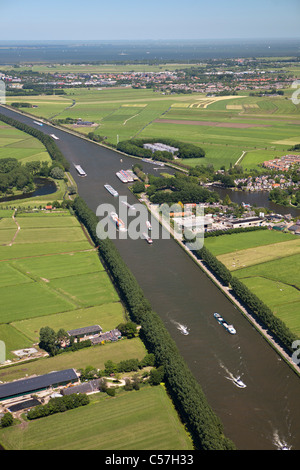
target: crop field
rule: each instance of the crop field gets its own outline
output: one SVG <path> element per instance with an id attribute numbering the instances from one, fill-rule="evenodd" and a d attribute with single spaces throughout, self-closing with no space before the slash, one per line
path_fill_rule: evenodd
<path id="1" fill-rule="evenodd" d="M 180 421 L 163 387 L 159 386 L 156 387 L 145 387 L 136 392 L 121 392 L 114 398 L 105 397 L 100 394 L 95 395 L 89 405 L 29 422 L 24 430 L 16 426 L 1 430 L 0 438 L 6 449 L 47 450 L 144 450 L 192 450 L 193 446 Z"/>
<path id="2" fill-rule="evenodd" d="M 23 162 L 34 160 L 45 161 L 51 161 L 47 151 L 41 142 L 25 133 L 14 128 L 0 121 L 0 158 L 15 158 Z"/>
<path id="3" fill-rule="evenodd" d="M 12 212 L 8 210 L 0 213 L 7 216 L 0 219 L 0 239 L 5 239 L 1 234 L 11 230 L 10 235 L 5 237 L 10 241 L 16 232 L 12 245 L 3 243 L 0 247 L 0 335 L 4 324 L 10 326 L 12 335 L 11 343 L 21 348 L 24 341 L 24 333 L 27 340 L 37 341 L 40 328 L 46 326 L 48 315 L 53 324 L 57 330 L 57 323 L 61 324 L 61 328 L 71 329 L 76 323 L 77 327 L 101 323 L 103 313 L 104 323 L 112 329 L 124 320 L 124 311 L 114 287 L 100 262 L 96 251 L 90 243 L 77 220 L 66 211 L 56 213 L 20 214 L 16 219 L 21 228 L 16 234 L 17 226 L 10 216 Z M 26 328 L 21 325 L 26 319 Z"/>
<path id="4" fill-rule="evenodd" d="M 285 258 L 287 256 L 291 256 L 300 253 L 300 240 L 298 239 L 289 241 L 261 246 L 258 247 L 235 251 L 231 253 L 227 253 L 223 255 L 219 255 L 218 259 L 230 269 L 235 270 L 240 268 L 254 265 L 275 259 Z"/>
<path id="5" fill-rule="evenodd" d="M 279 246 L 277 243 L 286 242 L 297 240 L 300 238 L 292 234 L 266 230 L 258 231 L 239 233 L 216 237 L 212 237 L 205 239 L 205 244 L 209 250 L 213 252 L 216 257 L 228 253 L 234 254 L 243 250 L 258 248 L 262 246 L 269 245 L 276 246 L 276 251 Z"/>
<path id="6" fill-rule="evenodd" d="M 300 240 L 298 236 L 272 231 L 257 231 L 228 235 L 207 239 L 205 244 L 219 260 L 254 293 L 296 334 L 300 335 L 300 273 L 299 269 L 300 255 Z"/>
<path id="7" fill-rule="evenodd" d="M 78 118 L 92 122 L 94 126 L 79 127 L 72 125 L 67 126 L 85 134 L 92 131 L 107 138 L 108 142 L 115 143 L 135 137 L 169 137 L 196 144 L 204 148 L 207 156 L 201 160 L 200 164 L 213 164 L 217 170 L 224 164 L 226 168 L 235 163 L 245 151 L 244 157 L 240 163 L 246 168 L 252 168 L 271 157 L 284 155 L 290 146 L 300 142 L 297 127 L 299 120 L 299 107 L 286 97 L 251 97 L 246 94 L 233 96 L 207 97 L 203 94 L 179 95 L 166 95 L 145 89 L 118 88 L 86 89 L 69 89 L 66 96 L 57 96 L 20 97 L 21 100 L 35 104 L 38 108 L 30 108 L 26 111 L 38 116 L 57 119 Z M 199 160 L 192 159 L 184 162 L 193 165 L 199 164 Z"/>

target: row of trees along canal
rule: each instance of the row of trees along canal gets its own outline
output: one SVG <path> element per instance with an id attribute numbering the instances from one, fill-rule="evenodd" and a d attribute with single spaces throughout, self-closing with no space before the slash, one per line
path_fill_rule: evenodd
<path id="1" fill-rule="evenodd" d="M 237 278 L 228 270 L 224 264 L 220 261 L 204 246 L 200 250 L 196 252 L 198 256 L 208 267 L 224 285 L 230 287 L 232 292 L 251 313 L 258 322 L 268 328 L 271 333 L 278 339 L 281 344 L 289 353 L 293 353 L 292 343 L 298 339 L 296 335 L 292 333 L 282 320 L 275 316 L 271 310 L 252 292 Z M 229 232 L 228 234 L 222 236 L 230 236 Z"/>
<path id="2" fill-rule="evenodd" d="M 98 220 L 94 213 L 81 198 L 77 197 L 73 204 L 73 208 L 79 220 L 85 225 L 98 249 L 100 258 L 110 273 L 123 301 L 131 315 L 132 320 L 141 325 L 141 337 L 150 353 L 154 353 L 157 367 L 163 366 L 165 383 L 182 419 L 186 424 L 193 438 L 195 447 L 199 449 L 235 449 L 234 444 L 224 435 L 222 424 L 211 408 L 202 390 L 186 364 L 160 318 L 152 309 L 137 281 L 121 257 L 112 241 L 104 236 L 98 238 L 96 231 Z M 253 294 L 238 279 L 234 278 L 224 265 L 217 260 L 207 249 L 203 248 L 198 254 L 202 259 L 226 285 L 230 285 L 233 291 L 237 296 L 279 339 L 290 350 L 292 342 L 296 339 L 281 321 Z M 36 137 L 43 142 L 53 160 L 60 163 L 65 169 L 69 169 L 69 163 L 49 136 L 24 124 L 0 114 L 0 119 L 9 124 Z M 215 193 L 208 192 L 214 200 Z"/>
<path id="3" fill-rule="evenodd" d="M 101 260 L 110 273 L 124 303 L 130 314 L 132 321 L 142 326 L 140 335 L 149 353 L 154 353 L 157 367 L 164 366 L 164 379 L 169 393 L 183 421 L 186 425 L 193 438 L 194 444 L 197 449 L 214 450 L 226 450 L 235 448 L 234 444 L 224 435 L 222 424 L 211 408 L 201 388 L 180 354 L 175 343 L 170 336 L 159 316 L 153 311 L 137 281 L 121 257 L 113 242 L 104 235 L 98 238 L 97 233 L 98 218 L 81 197 L 77 197 L 72 205 L 77 217 L 87 228 L 91 237 L 98 249 Z"/>

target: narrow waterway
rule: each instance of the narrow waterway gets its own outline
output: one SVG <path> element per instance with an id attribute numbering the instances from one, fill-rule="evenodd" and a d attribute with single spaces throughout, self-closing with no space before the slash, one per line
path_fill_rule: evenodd
<path id="1" fill-rule="evenodd" d="M 114 241 L 123 258 L 135 276 L 155 311 L 159 314 L 193 373 L 203 389 L 210 404 L 223 422 L 226 435 L 233 440 L 239 449 L 277 449 L 280 443 L 285 443 L 293 449 L 300 449 L 300 408 L 299 404 L 300 388 L 300 379 L 267 343 L 262 337 L 173 239 L 160 238 L 150 245 L 141 239 L 136 240 L 128 239 Z M 81 164 L 88 176 L 80 178 L 72 164 L 71 172 L 78 185 L 79 194 L 83 198 L 94 212 L 101 203 L 115 204 L 116 213 L 120 212 L 116 200 L 104 188 L 103 184 L 111 184 L 122 195 L 127 195 L 129 204 L 134 204 L 136 200 L 127 187 L 116 178 L 115 174 L 117 170 L 130 168 L 136 160 L 104 148 L 48 126 L 44 126 L 40 129 L 49 134 L 54 133 L 60 138 L 56 142 L 66 157 L 73 164 Z M 214 312 L 220 312 L 229 323 L 233 323 L 237 331 L 237 335 L 231 335 L 217 323 L 213 316 Z M 5 113 L 33 126 L 33 120 L 4 109 Z M 152 165 L 143 163 L 144 171 L 156 174 L 165 169 L 157 169 Z M 239 375 L 247 388 L 238 388 L 232 379 Z M 177 324 L 185 324 L 189 331 L 189 335 L 181 335 Z"/>
<path id="2" fill-rule="evenodd" d="M 300 209 L 277 204 L 269 200 L 269 196 L 267 191 L 257 191 L 253 192 L 245 191 L 236 191 L 231 189 L 216 187 L 211 187 L 211 189 L 215 191 L 220 195 L 221 199 L 224 199 L 227 194 L 230 197 L 231 201 L 238 204 L 246 203 L 258 207 L 264 207 L 269 210 L 276 214 L 286 215 L 287 214 L 291 214 L 292 217 L 300 217 Z"/>

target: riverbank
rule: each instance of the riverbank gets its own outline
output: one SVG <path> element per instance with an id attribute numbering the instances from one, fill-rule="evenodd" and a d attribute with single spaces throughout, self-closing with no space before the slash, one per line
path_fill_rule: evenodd
<path id="1" fill-rule="evenodd" d="M 230 287 L 224 286 L 211 270 L 196 256 L 194 252 L 190 250 L 182 240 L 176 236 L 173 229 L 165 222 L 163 218 L 149 201 L 145 196 L 143 200 L 149 211 L 170 234 L 189 256 L 205 273 L 209 278 L 222 292 L 236 307 L 255 328 L 275 351 L 281 356 L 300 378 L 300 366 L 295 363 L 292 358 L 283 347 L 280 346 L 269 332 L 267 328 L 265 328 L 257 322 L 253 315 L 251 315 L 247 309 L 243 306 L 232 292 Z"/>

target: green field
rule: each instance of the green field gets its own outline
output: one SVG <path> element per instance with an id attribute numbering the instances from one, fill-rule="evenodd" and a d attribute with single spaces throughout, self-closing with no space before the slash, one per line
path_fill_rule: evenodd
<path id="1" fill-rule="evenodd" d="M 285 242 L 300 240 L 298 236 L 288 233 L 284 233 L 276 231 L 264 230 L 258 231 L 239 233 L 215 237 L 210 237 L 205 239 L 205 244 L 209 250 L 213 251 L 216 257 L 227 253 L 233 253 L 248 249 Z"/>
<path id="2" fill-rule="evenodd" d="M 99 260 L 97 253 L 87 238 L 76 218 L 66 211 L 57 214 L 42 212 L 30 214 L 20 214 L 16 219 L 21 228 L 11 246 L 0 245 L 0 326 L 6 324 L 11 326 L 12 340 L 15 349 L 21 348 L 23 343 L 23 335 L 37 342 L 39 329 L 47 324 L 47 317 L 50 316 L 50 322 L 55 330 L 58 322 L 65 329 L 83 326 L 79 319 L 86 324 L 101 324 L 102 314 L 104 318 L 104 324 L 112 329 L 124 320 L 124 311 L 114 287 Z M 3 217 L 0 221 L 0 236 L 8 231 L 7 227 L 12 223 L 14 227 L 9 239 L 16 230 L 16 225 L 11 217 Z M 3 211 L 2 215 L 11 215 L 11 211 Z M 28 321 L 25 329 L 21 325 L 24 320 Z M 61 316 L 57 322 L 57 314 Z"/>
<path id="3" fill-rule="evenodd" d="M 193 446 L 162 385 L 155 387 L 146 387 L 134 392 L 122 392 L 116 395 L 116 398 L 110 398 L 101 394 L 94 395 L 90 404 L 86 406 L 44 418 L 29 422 L 24 429 L 18 426 L 0 430 L 0 439 L 6 449 L 15 450 L 115 450 L 119 451 L 126 450 L 192 450 Z"/>
<path id="4" fill-rule="evenodd" d="M 15 158 L 21 161 L 22 163 L 34 160 L 45 161 L 51 162 L 50 156 L 41 142 L 33 137 L 0 121 L 0 158 Z"/>
<path id="5" fill-rule="evenodd" d="M 213 164 L 216 169 L 224 165 L 228 167 L 236 162 L 245 151 L 244 156 L 240 163 L 249 170 L 270 157 L 284 155 L 293 144 L 300 142 L 297 126 L 300 108 L 285 96 L 277 97 L 247 97 L 247 92 L 233 97 L 207 97 L 203 94 L 167 95 L 145 89 L 117 88 L 87 89 L 77 88 L 68 90 L 65 96 L 46 96 L 20 97 L 21 100 L 35 104 L 38 108 L 30 108 L 29 112 L 37 116 L 56 119 L 77 118 L 94 122 L 96 127 L 83 127 L 75 129 L 85 134 L 92 131 L 106 137 L 112 144 L 135 137 L 169 137 L 199 145 L 205 149 L 206 157 L 201 160 L 200 164 Z M 192 166 L 199 163 L 199 160 L 184 161 Z M 8 102 L 12 101 L 13 97 L 9 97 Z M 68 128 L 75 128 L 70 124 Z"/>
<path id="6" fill-rule="evenodd" d="M 206 245 L 224 265 L 266 304 L 295 334 L 300 335 L 300 272 L 299 268 L 300 256 L 300 240 L 298 236 L 267 230 L 242 233 L 209 238 L 204 241 Z"/>

